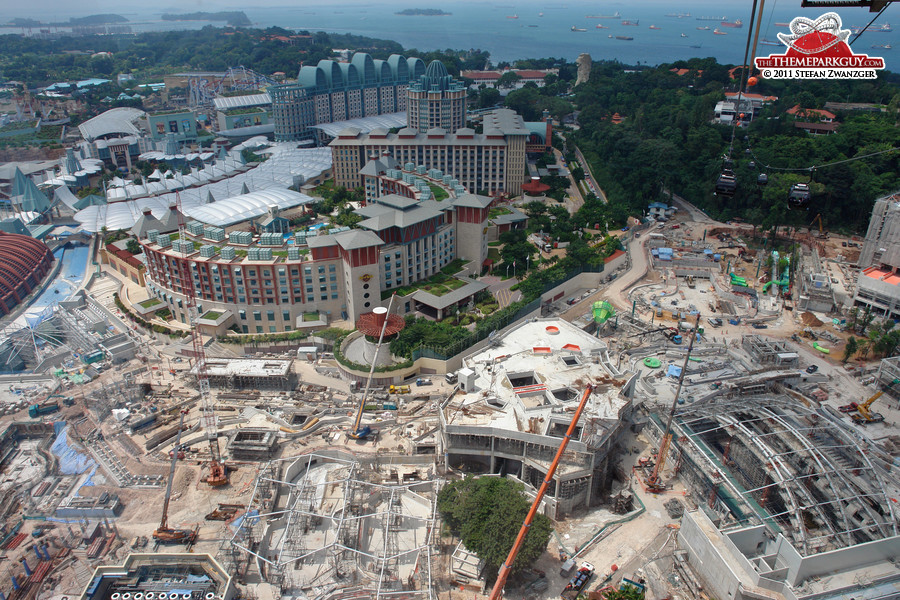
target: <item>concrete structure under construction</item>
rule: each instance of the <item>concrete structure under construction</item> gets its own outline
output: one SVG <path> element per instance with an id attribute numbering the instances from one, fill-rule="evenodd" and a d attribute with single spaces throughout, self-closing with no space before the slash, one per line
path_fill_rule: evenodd
<path id="1" fill-rule="evenodd" d="M 440 415 L 443 450 L 450 467 L 468 472 L 498 474 L 521 480 L 532 493 L 540 486 L 586 386 L 592 382 L 595 387 L 543 503 L 543 512 L 556 520 L 580 508 L 597 504 L 611 479 L 610 455 L 631 416 L 635 376 L 616 369 L 610 361 L 607 344 L 560 319 L 527 321 L 463 360 L 464 368 L 459 371 L 460 391 L 443 407 Z"/>
<path id="2" fill-rule="evenodd" d="M 231 600 L 237 597 L 238 592 L 230 574 L 209 554 L 178 553 L 149 553 L 145 554 L 130 554 L 122 565 L 101 566 L 96 569 L 88 585 L 79 596 L 80 600 L 113 600 L 149 598 L 208 600 Z"/>
<path id="3" fill-rule="evenodd" d="M 701 577 L 710 596 L 735 599 L 894 598 L 900 582 L 900 572 L 894 564 L 900 556 L 900 531 L 892 497 L 896 493 L 884 478 L 879 459 L 837 420 L 780 392 L 772 381 L 757 395 L 748 395 L 738 386 L 724 389 L 714 397 L 680 407 L 675 419 L 670 464 L 677 464 L 680 479 L 687 485 L 700 508 L 686 513 L 678 535 L 679 546 L 687 552 L 688 562 Z M 664 416 L 652 416 L 650 431 L 660 437 Z"/>
<path id="4" fill-rule="evenodd" d="M 209 358 L 206 362 L 207 372 L 211 386 L 233 389 L 249 389 L 288 390 L 292 388 L 293 377 L 291 360 L 277 359 L 269 359 Z M 196 366 L 191 371 L 196 374 Z"/>
<path id="5" fill-rule="evenodd" d="M 800 361 L 799 354 L 791 349 L 786 343 L 756 335 L 744 335 L 742 341 L 742 346 L 755 361 L 761 365 L 772 366 L 779 369 L 794 369 L 799 367 Z"/>
<path id="6" fill-rule="evenodd" d="M 278 440 L 275 430 L 263 428 L 240 428 L 230 440 L 228 448 L 233 459 L 243 461 L 262 461 L 271 459 L 276 449 Z"/>
<path id="7" fill-rule="evenodd" d="M 395 465 L 384 475 L 375 464 L 360 465 L 348 452 L 329 451 L 272 461 L 260 469 L 248 507 L 259 517 L 242 520 L 230 542 L 227 556 L 232 573 L 254 562 L 263 580 L 274 587 L 273 593 L 288 597 L 345 598 L 351 588 L 361 598 L 394 597 L 412 600 L 433 598 L 432 557 L 437 481 L 429 480 L 431 463 Z"/>
<path id="8" fill-rule="evenodd" d="M 858 277 L 854 305 L 862 307 L 870 307 L 874 313 L 893 319 L 900 318 L 900 192 L 876 200 L 858 263 L 861 270 Z"/>

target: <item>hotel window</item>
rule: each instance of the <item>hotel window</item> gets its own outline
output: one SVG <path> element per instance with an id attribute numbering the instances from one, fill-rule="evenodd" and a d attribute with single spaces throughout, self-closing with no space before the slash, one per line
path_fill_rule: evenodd
<path id="1" fill-rule="evenodd" d="M 255 311 L 253 312 L 254 320 L 257 321 L 261 321 L 262 317 L 261 316 L 261 312 L 259 311 Z"/>

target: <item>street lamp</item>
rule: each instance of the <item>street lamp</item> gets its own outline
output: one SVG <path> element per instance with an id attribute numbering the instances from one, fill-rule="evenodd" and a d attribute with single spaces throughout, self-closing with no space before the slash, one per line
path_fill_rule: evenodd
<path id="1" fill-rule="evenodd" d="M 509 270 L 510 266 L 511 265 L 507 264 L 506 275 L 507 280 L 509 276 Z"/>

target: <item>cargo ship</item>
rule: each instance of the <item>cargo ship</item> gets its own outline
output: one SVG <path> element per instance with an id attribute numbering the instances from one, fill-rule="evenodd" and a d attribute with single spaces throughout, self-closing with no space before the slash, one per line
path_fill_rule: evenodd
<path id="1" fill-rule="evenodd" d="M 779 46 L 783 45 L 780 42 L 776 41 L 772 41 L 765 38 L 764 38 L 759 42 L 761 45 L 774 46 Z"/>
<path id="2" fill-rule="evenodd" d="M 624 20 L 620 23 L 624 26 L 639 26 L 639 20 L 633 20 L 635 21 L 629 20 Z"/>
<path id="3" fill-rule="evenodd" d="M 621 40 L 625 40 L 629 41 L 634 39 L 633 37 L 629 36 L 615 36 L 615 39 Z"/>
<path id="4" fill-rule="evenodd" d="M 571 29 L 571 31 L 576 32 L 584 32 L 587 30 L 584 28 L 577 28 L 576 26 L 572 26 Z"/>
<path id="5" fill-rule="evenodd" d="M 598 29 L 609 29 L 609 27 L 601 24 L 597 24 L 595 27 Z"/>
<path id="6" fill-rule="evenodd" d="M 701 21 L 719 21 L 719 22 L 728 20 L 726 19 L 728 18 L 724 16 L 722 17 L 696 17 L 696 20 Z"/>
<path id="7" fill-rule="evenodd" d="M 738 19 L 732 22 L 726 21 L 720 22 L 720 26 L 724 27 L 737 28 L 742 28 L 743 24 L 742 20 Z"/>
<path id="8" fill-rule="evenodd" d="M 653 25 L 649 26 L 649 29 L 654 30 L 660 30 L 661 28 L 657 26 Z"/>
<path id="9" fill-rule="evenodd" d="M 893 31 L 891 26 L 889 23 L 885 23 L 879 27 L 874 30 L 874 31 L 879 32 L 891 32 Z"/>
<path id="10" fill-rule="evenodd" d="M 586 18 L 603 19 L 618 19 L 622 17 L 618 11 L 611 15 L 586 15 Z"/>
<path id="11" fill-rule="evenodd" d="M 699 26 L 695 29 L 703 31 L 704 30 L 710 30 L 710 27 L 708 26 Z"/>
<path id="12" fill-rule="evenodd" d="M 519 17 L 516 13 L 515 15 L 508 16 L 505 18 L 510 19 L 519 19 Z"/>
<path id="13" fill-rule="evenodd" d="M 683 18 L 688 18 L 692 15 L 689 13 L 670 13 L 665 15 L 666 17 Z"/>
<path id="14" fill-rule="evenodd" d="M 775 25 L 779 27 L 789 27 L 790 25 L 789 23 L 781 22 L 776 22 Z"/>
<path id="15" fill-rule="evenodd" d="M 876 49 L 890 50 L 893 47 L 889 44 L 876 44 L 871 46 L 871 48 Z"/>
<path id="16" fill-rule="evenodd" d="M 713 34 L 718 35 L 727 35 L 727 32 L 725 32 L 721 31 L 717 28 L 713 30 Z"/>

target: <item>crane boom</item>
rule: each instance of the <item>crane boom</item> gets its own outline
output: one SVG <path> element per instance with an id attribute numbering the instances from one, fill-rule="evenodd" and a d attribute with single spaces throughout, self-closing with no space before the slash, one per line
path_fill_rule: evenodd
<path id="1" fill-rule="evenodd" d="M 588 384 L 583 394 L 564 437 L 542 483 L 506 560 L 500 568 L 497 579 L 488 600 L 499 600 L 515 559 L 522 545 L 543 498 L 552 480 L 558 465 L 573 434 L 581 415 L 594 388 L 593 384 Z"/>
<path id="2" fill-rule="evenodd" d="M 694 343 L 696 339 L 701 317 L 698 311 L 685 357 L 684 363 L 682 367 L 671 409 L 667 421 L 663 437 L 657 454 L 657 458 L 651 475 L 647 478 L 646 483 L 649 490 L 656 492 L 664 490 L 662 483 L 661 476 L 666 462 L 666 458 L 672 438 L 672 425 L 687 369 Z"/>
<path id="3" fill-rule="evenodd" d="M 201 417 L 210 451 L 210 472 L 205 481 L 210 485 L 220 486 L 228 483 L 227 469 L 222 459 L 218 443 L 217 422 L 211 399 L 206 354 L 198 324 L 199 318 L 193 274 L 189 269 L 187 261 L 182 260 L 179 265 L 189 318 L 193 355 L 196 361 L 198 386 L 200 394 L 201 408 Z M 187 240 L 185 221 L 180 193 L 176 191 L 176 210 L 178 215 L 179 235 L 180 240 Z"/>
<path id="4" fill-rule="evenodd" d="M 362 418 L 370 387 L 376 367 L 378 354 L 381 347 L 388 322 L 388 318 L 396 294 L 392 294 L 387 309 L 384 322 L 382 325 L 372 362 L 366 384 L 360 399 L 359 407 L 349 434 L 352 439 L 366 439 L 372 432 L 370 427 L 361 427 Z"/>
<path id="5" fill-rule="evenodd" d="M 172 456 L 164 500 L 161 520 L 159 530 L 168 530 L 167 514 L 171 496 L 171 492 L 178 455 L 178 450 L 180 446 L 184 422 L 187 411 L 182 410 L 175 444 Z"/>

